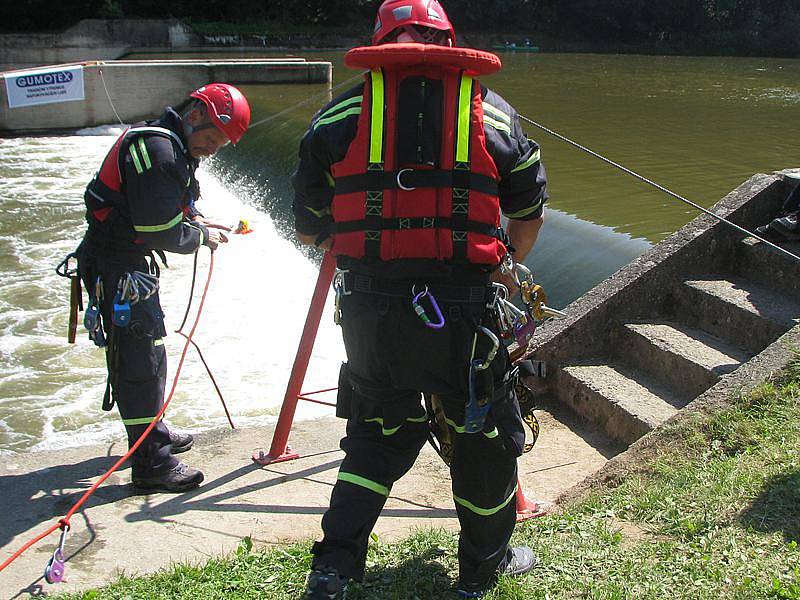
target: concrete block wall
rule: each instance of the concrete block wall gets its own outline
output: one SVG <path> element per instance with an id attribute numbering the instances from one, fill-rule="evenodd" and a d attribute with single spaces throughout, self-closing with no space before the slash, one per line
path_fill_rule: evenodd
<path id="1" fill-rule="evenodd" d="M 307 62 L 301 59 L 273 60 L 191 60 L 143 62 L 137 61 L 121 61 L 95 62 L 84 65 L 85 100 L 9 109 L 5 82 L 0 80 L 0 131 L 20 133 L 64 129 L 78 129 L 117 122 L 109 97 L 123 121 L 128 124 L 160 113 L 165 106 L 178 104 L 193 90 L 208 82 L 219 81 L 235 84 L 299 83 L 330 84 L 332 79 L 332 65 L 328 62 Z"/>

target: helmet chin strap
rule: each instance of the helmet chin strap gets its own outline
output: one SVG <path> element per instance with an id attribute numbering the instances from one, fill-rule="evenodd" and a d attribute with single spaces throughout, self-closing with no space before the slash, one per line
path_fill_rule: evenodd
<path id="1" fill-rule="evenodd" d="M 216 126 L 211 122 L 210 118 L 206 117 L 206 122 L 195 126 L 191 125 L 189 121 L 189 115 L 197 108 L 193 108 L 183 115 L 182 122 L 185 135 L 187 138 L 196 132 L 204 130 Z"/>

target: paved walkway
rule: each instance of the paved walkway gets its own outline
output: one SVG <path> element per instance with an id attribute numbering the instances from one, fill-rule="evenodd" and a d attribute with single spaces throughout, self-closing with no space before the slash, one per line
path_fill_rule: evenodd
<path id="1" fill-rule="evenodd" d="M 59 539 L 56 534 L 37 544 L 0 575 L 0 598 L 25 598 L 51 592 L 83 589 L 108 583 L 121 573 L 132 575 L 155 571 L 176 562 L 199 563 L 214 555 L 230 553 L 244 536 L 251 536 L 257 546 L 316 538 L 343 453 L 337 448 L 345 423 L 332 419 L 296 423 L 290 442 L 302 458 L 261 468 L 250 460 L 253 451 L 270 445 L 272 427 L 199 434 L 194 450 L 181 456 L 204 471 L 207 479 L 199 489 L 185 494 L 143 494 L 131 486 L 128 467 L 112 476 L 93 496 L 83 512 L 74 516 L 64 554 L 68 557 L 66 583 L 54 587 L 43 581 L 43 570 Z M 120 442 L 104 447 L 97 446 L 7 458 L 0 470 L 0 562 L 67 512 L 83 491 L 126 450 Z M 543 432 L 535 450 L 520 460 L 520 475 L 528 497 L 546 503 L 602 466 L 612 451 L 566 416 L 542 410 L 539 414 Z M 458 530 L 445 466 L 428 446 L 410 473 L 396 484 L 375 532 L 384 542 L 401 538 L 417 527 L 439 527 Z"/>

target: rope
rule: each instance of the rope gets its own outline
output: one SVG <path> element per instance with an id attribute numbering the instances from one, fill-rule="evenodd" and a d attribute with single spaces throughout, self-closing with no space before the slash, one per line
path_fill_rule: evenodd
<path id="1" fill-rule="evenodd" d="M 199 251 L 195 251 L 192 279 L 189 296 L 185 313 L 182 322 L 175 332 L 188 340 L 196 350 L 201 361 L 217 393 L 222 405 L 231 428 L 235 430 L 235 426 L 220 388 L 209 366 L 206 361 L 200 348 L 194 341 L 189 339 L 183 331 L 183 328 L 187 320 L 192 304 L 196 281 L 198 258 Z"/>
<path id="2" fill-rule="evenodd" d="M 588 148 L 520 114 L 521 119 L 559 139 L 618 169 L 644 183 L 649 185 L 666 194 L 685 203 L 702 212 L 757 240 L 795 260 L 800 261 L 800 257 L 760 236 L 697 204 L 659 184 Z"/>
<path id="3" fill-rule="evenodd" d="M 277 113 L 250 125 L 249 129 L 252 129 L 282 116 L 301 106 L 314 102 L 320 97 L 327 95 L 340 88 L 350 84 L 363 77 L 363 75 L 359 74 L 335 86 L 324 92 L 312 95 L 307 99 L 289 107 Z"/>
<path id="4" fill-rule="evenodd" d="M 109 91 L 104 78 L 102 67 L 97 68 L 107 97 L 110 105 L 114 113 L 120 124 L 120 125 L 124 125 L 124 123 L 120 117 L 116 109 L 109 93 Z"/>
<path id="5" fill-rule="evenodd" d="M 173 397 L 190 344 L 197 328 L 203 309 L 211 281 L 214 263 L 214 255 L 212 250 L 207 278 L 197 314 L 182 351 L 169 394 L 160 411 L 127 453 L 123 456 L 93 485 L 81 497 L 62 519 L 45 531 L 28 542 L 3 563 L 0 567 L 0 573 L 32 546 L 58 529 L 67 530 L 70 526 L 69 522 L 71 518 L 106 480 L 137 450 L 147 436 L 163 416 Z"/>

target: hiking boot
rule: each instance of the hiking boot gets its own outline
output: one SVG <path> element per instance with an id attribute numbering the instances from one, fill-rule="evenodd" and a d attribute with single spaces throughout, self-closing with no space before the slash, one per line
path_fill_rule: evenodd
<path id="1" fill-rule="evenodd" d="M 203 473 L 198 470 L 190 468 L 185 464 L 180 462 L 170 470 L 158 475 L 147 477 L 142 477 L 132 476 L 132 482 L 134 486 L 142 489 L 172 492 L 184 492 L 198 487 L 204 478 Z"/>
<path id="2" fill-rule="evenodd" d="M 171 431 L 169 433 L 171 448 L 171 452 L 173 455 L 185 452 L 191 449 L 195 440 L 191 434 L 182 434 Z"/>
<path id="3" fill-rule="evenodd" d="M 770 223 L 770 227 L 780 234 L 786 241 L 793 241 L 800 240 L 800 223 L 798 223 L 798 213 L 791 213 L 782 217 L 775 219 Z"/>
<path id="4" fill-rule="evenodd" d="M 507 563 L 505 568 L 497 573 L 489 582 L 482 584 L 477 584 L 459 583 L 457 593 L 460 598 L 481 598 L 495 586 L 497 582 L 497 575 L 505 574 L 514 577 L 520 576 L 532 570 L 537 563 L 536 557 L 530 548 L 523 546 L 509 548 Z"/>
<path id="5" fill-rule="evenodd" d="M 346 596 L 346 592 L 348 579 L 339 575 L 337 570 L 332 568 L 318 567 L 312 570 L 307 579 L 307 585 L 303 600 L 343 600 Z"/>

